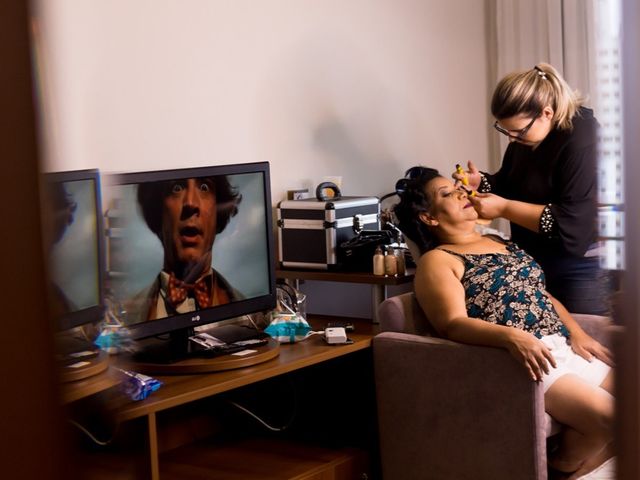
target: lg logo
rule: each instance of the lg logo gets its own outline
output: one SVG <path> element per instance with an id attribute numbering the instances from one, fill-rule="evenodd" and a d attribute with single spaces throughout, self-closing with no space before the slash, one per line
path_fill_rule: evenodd
<path id="1" fill-rule="evenodd" d="M 191 318 L 192 322 L 196 322 L 200 321 L 200 317 L 201 316 L 197 315 Z"/>

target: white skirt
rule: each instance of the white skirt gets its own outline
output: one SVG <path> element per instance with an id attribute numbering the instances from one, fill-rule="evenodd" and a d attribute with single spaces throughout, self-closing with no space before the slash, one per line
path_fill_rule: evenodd
<path id="1" fill-rule="evenodd" d="M 600 386 L 611 369 L 611 367 L 595 357 L 588 361 L 574 352 L 564 336 L 559 334 L 556 334 L 542 337 L 541 340 L 551 352 L 556 362 L 557 367 L 553 368 L 551 365 L 549 374 L 544 374 L 543 381 L 544 393 L 561 377 L 568 374 L 574 374 L 593 386 Z"/>

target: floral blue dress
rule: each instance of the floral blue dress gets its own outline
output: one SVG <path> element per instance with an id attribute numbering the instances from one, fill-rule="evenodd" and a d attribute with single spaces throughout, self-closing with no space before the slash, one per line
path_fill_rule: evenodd
<path id="1" fill-rule="evenodd" d="M 545 278 L 541 268 L 530 255 L 513 243 L 506 243 L 507 253 L 475 254 L 462 254 L 444 249 L 440 249 L 460 258 L 464 263 L 465 271 L 461 281 L 465 290 L 466 306 L 469 317 L 482 319 L 491 323 L 518 328 L 531 333 L 539 338 L 550 335 L 559 334 L 569 337 L 569 332 L 562 322 L 545 290 Z"/>

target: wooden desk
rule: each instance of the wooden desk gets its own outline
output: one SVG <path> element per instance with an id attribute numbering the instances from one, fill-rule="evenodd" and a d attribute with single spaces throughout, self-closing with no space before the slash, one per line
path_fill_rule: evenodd
<path id="1" fill-rule="evenodd" d="M 355 343 L 347 345 L 328 346 L 319 335 L 295 344 L 281 344 L 279 356 L 264 363 L 235 370 L 204 374 L 165 376 L 155 376 L 164 383 L 161 388 L 143 401 L 127 403 L 117 411 L 118 418 L 123 422 L 144 420 L 148 447 L 148 468 L 151 479 L 174 478 L 176 465 L 191 466 L 195 469 L 206 468 L 197 463 L 204 458 L 215 459 L 215 470 L 199 473 L 207 478 L 242 478 L 248 480 L 255 478 L 264 478 L 264 471 L 256 471 L 254 476 L 244 473 L 239 476 L 231 470 L 238 468 L 237 458 L 242 458 L 243 449 L 247 447 L 245 457 L 252 460 L 259 453 L 264 457 L 264 452 L 255 452 L 256 448 L 267 448 L 271 441 L 264 443 L 250 438 L 237 444 L 216 444 L 201 442 L 174 449 L 165 454 L 160 455 L 157 414 L 174 408 L 284 374 L 349 355 L 369 348 L 373 337 L 378 331 L 377 327 L 363 320 L 347 319 L 354 322 L 356 329 L 348 335 Z M 291 447 L 291 453 L 307 460 L 316 459 L 304 466 L 300 464 L 294 467 L 299 470 L 282 477 L 300 479 L 347 478 L 343 476 L 321 476 L 342 469 L 362 468 L 362 458 L 348 453 L 310 446 L 307 451 L 304 445 L 298 443 Z M 272 452 L 268 467 L 290 471 L 293 456 L 287 459 L 286 446 L 279 449 L 272 446 L 267 449 Z M 309 321 L 313 328 L 320 329 L 329 321 L 341 320 L 335 317 L 321 316 L 310 316 Z M 225 465 L 224 458 L 236 459 L 233 465 Z M 225 467 L 230 469 L 229 476 L 225 476 Z M 274 450 L 282 450 L 280 459 Z M 132 478 L 129 476 L 120 476 L 117 478 Z M 109 463 L 102 460 L 97 460 L 103 464 Z M 363 372 L 352 372 L 359 376 Z"/>
<path id="2" fill-rule="evenodd" d="M 367 284 L 371 285 L 372 299 L 372 319 L 375 324 L 379 323 L 377 308 L 380 303 L 387 298 L 387 286 L 394 285 L 400 285 L 413 282 L 415 274 L 415 269 L 408 269 L 406 275 L 389 277 L 376 275 L 366 272 L 343 272 L 323 270 L 283 269 L 276 269 L 276 278 L 296 281 L 307 280 Z"/>
<path id="3" fill-rule="evenodd" d="M 111 369 L 107 369 L 99 374 L 72 382 L 68 382 L 62 383 L 60 388 L 61 404 L 68 404 L 81 399 L 109 389 L 118 385 L 121 381 L 121 376 L 115 371 Z"/>
<path id="4" fill-rule="evenodd" d="M 348 335 L 355 342 L 349 345 L 329 346 L 318 336 L 314 336 L 302 342 L 293 344 L 281 344 L 279 355 L 272 360 L 249 367 L 210 374 L 205 374 L 170 376 L 156 376 L 163 382 L 164 386 L 145 400 L 129 404 L 121 410 L 119 415 L 122 420 L 128 420 L 152 414 L 179 405 L 224 392 L 339 357 L 370 347 L 372 338 L 378 330 L 375 326 L 362 321 L 356 321 L 356 330 Z M 336 317 L 322 316 L 310 316 L 309 321 L 313 328 L 321 328 L 327 321 L 336 320 Z"/>

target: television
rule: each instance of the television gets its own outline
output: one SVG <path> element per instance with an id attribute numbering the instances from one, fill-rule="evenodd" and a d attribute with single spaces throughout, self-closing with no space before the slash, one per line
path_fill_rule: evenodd
<path id="1" fill-rule="evenodd" d="M 48 297 L 50 310 L 59 338 L 64 338 L 66 333 L 75 338 L 76 342 L 66 343 L 62 350 L 92 348 L 90 339 L 83 340 L 82 335 L 71 335 L 74 328 L 102 320 L 105 307 L 105 301 L 103 284 L 105 255 L 101 200 L 100 175 L 98 169 L 43 173 L 41 185 L 41 209 L 43 248 L 47 262 L 48 278 Z"/>
<path id="2" fill-rule="evenodd" d="M 124 173 L 111 176 L 106 196 L 110 198 L 107 232 L 109 239 L 109 287 L 122 312 L 122 319 L 134 340 L 156 337 L 138 357 L 153 362 L 168 363 L 182 359 L 189 354 L 188 338 L 198 327 L 274 308 L 276 301 L 269 162 L 250 163 L 156 171 Z M 162 334 L 170 334 L 166 342 Z"/>

